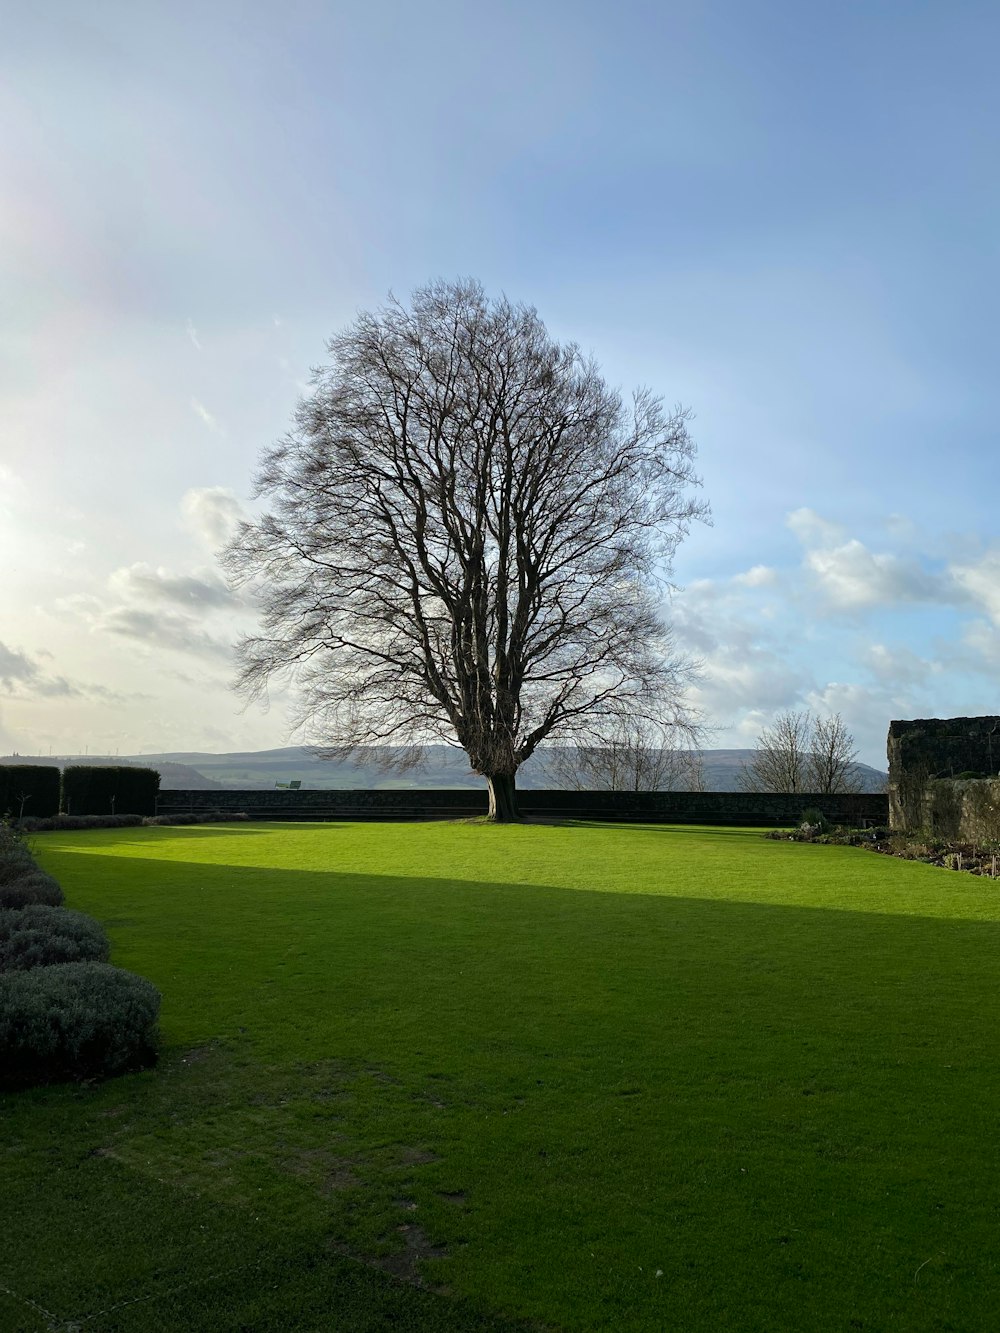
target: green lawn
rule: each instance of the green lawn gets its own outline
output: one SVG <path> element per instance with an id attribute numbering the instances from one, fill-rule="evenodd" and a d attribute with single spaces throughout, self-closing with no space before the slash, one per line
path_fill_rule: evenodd
<path id="1" fill-rule="evenodd" d="M 100 1333 L 200 1330 L 560 1329 L 669 1330 L 676 1333 L 988 1330 L 998 1309 L 1000 892 L 993 882 L 849 849 L 766 841 L 753 831 L 657 827 L 332 824 L 155 828 L 37 836 L 37 854 L 76 906 L 107 924 L 115 962 L 149 977 L 163 990 L 164 1053 L 157 1069 L 97 1086 L 62 1086 L 0 1100 L 0 1329 Z"/>

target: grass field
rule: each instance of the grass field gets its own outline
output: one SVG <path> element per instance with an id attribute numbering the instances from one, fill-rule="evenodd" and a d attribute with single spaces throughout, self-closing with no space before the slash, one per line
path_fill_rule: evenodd
<path id="1" fill-rule="evenodd" d="M 106 923 L 115 962 L 149 977 L 163 990 L 164 1053 L 157 1069 L 97 1086 L 64 1086 L 7 1096 L 0 1103 L 0 1330 L 105 1333 L 169 1330 L 669 1330 L 678 1333 L 983 1332 L 998 1325 L 1000 899 L 995 883 L 850 849 L 766 841 L 753 831 L 654 827 L 426 825 L 240 825 L 56 834 L 36 838 L 39 859 L 63 883 L 69 903 Z"/>

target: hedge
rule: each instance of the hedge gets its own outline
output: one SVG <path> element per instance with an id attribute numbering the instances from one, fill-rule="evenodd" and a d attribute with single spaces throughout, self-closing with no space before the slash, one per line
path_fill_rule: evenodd
<path id="1" fill-rule="evenodd" d="M 114 766 L 70 765 L 62 771 L 62 810 L 69 815 L 91 815 L 122 814 L 155 815 L 160 776 L 156 770 L 128 765 Z"/>
<path id="2" fill-rule="evenodd" d="M 56 907 L 61 906 L 64 900 L 63 890 L 55 879 L 31 864 L 19 877 L 8 879 L 0 883 L 0 910 L 19 909 L 36 904 Z"/>
<path id="3" fill-rule="evenodd" d="M 23 815 L 46 817 L 57 813 L 60 808 L 60 769 L 55 766 L 31 765 L 0 765 L 0 817 L 7 815 L 16 820 Z"/>
<path id="4" fill-rule="evenodd" d="M 97 921 L 83 913 L 64 908 L 34 904 L 15 910 L 0 910 L 0 972 L 39 966 L 80 961 L 107 961 L 111 946 L 104 931 Z"/>
<path id="5" fill-rule="evenodd" d="M 14 844 L 0 851 L 0 885 L 22 877 L 26 874 L 35 872 L 39 868 L 27 846 L 23 844 Z"/>
<path id="6" fill-rule="evenodd" d="M 15 1087 L 68 1078 L 104 1077 L 147 1065 L 155 1059 L 160 995 L 149 981 L 106 963 L 76 962 L 0 974 L 0 1086 Z"/>
<path id="7" fill-rule="evenodd" d="M 58 814 L 45 819 L 37 819 L 25 818 L 19 825 L 20 830 L 28 834 L 52 831 L 66 831 L 113 828 L 138 827 L 151 821 L 139 814 L 107 815 L 74 815 Z"/>

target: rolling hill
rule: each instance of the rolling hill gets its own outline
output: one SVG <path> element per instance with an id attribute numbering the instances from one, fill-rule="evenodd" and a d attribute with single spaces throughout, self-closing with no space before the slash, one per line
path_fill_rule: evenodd
<path id="1" fill-rule="evenodd" d="M 162 789 L 269 789 L 277 783 L 300 782 L 303 788 L 431 788 L 480 787 L 484 781 L 471 771 L 463 752 L 444 746 L 429 746 L 423 768 L 404 774 L 387 772 L 372 764 L 321 759 L 305 747 L 288 747 L 264 751 L 217 754 L 198 752 L 172 752 L 126 756 L 0 756 L 0 763 L 57 764 L 61 767 L 71 763 L 104 764 L 129 763 L 156 768 L 161 774 Z M 739 790 L 739 773 L 755 752 L 749 749 L 715 749 L 702 751 L 706 790 L 721 791 Z M 536 757 L 524 764 L 518 775 L 519 788 L 538 789 L 553 785 L 546 777 L 543 763 Z M 878 791 L 884 788 L 885 773 L 865 764 L 855 765 L 865 791 Z"/>
<path id="2" fill-rule="evenodd" d="M 321 759 L 304 747 L 288 747 L 264 751 L 217 754 L 197 752 L 172 752 L 127 756 L 66 756 L 52 757 L 10 756 L 0 759 L 0 763 L 65 764 L 72 763 L 133 763 L 158 769 L 163 789 L 272 789 L 276 783 L 300 782 L 304 788 L 354 788 L 481 787 L 483 780 L 472 772 L 463 753 L 445 746 L 428 747 L 426 763 L 420 770 L 402 774 L 387 772 L 372 764 Z M 739 772 L 754 754 L 751 749 L 713 749 L 702 751 L 706 790 L 719 791 L 739 790 Z M 543 764 L 536 756 L 521 768 L 517 784 L 524 789 L 538 789 L 553 785 L 547 778 Z M 885 773 L 860 763 L 855 766 L 867 791 L 883 790 Z"/>

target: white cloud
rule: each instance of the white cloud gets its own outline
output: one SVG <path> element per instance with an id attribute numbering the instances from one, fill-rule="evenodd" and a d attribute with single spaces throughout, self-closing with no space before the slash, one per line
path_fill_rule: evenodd
<path id="1" fill-rule="evenodd" d="M 221 487 L 190 488 L 182 498 L 181 509 L 188 528 L 205 546 L 214 551 L 224 545 L 234 534 L 238 526 L 246 517 L 245 511 L 231 490 Z"/>
<path id="2" fill-rule="evenodd" d="M 178 570 L 141 561 L 117 569 L 108 577 L 106 595 L 79 594 L 59 599 L 57 609 L 78 616 L 94 633 L 128 640 L 147 653 L 168 651 L 231 665 L 233 646 L 251 611 L 247 594 L 233 592 L 216 568 L 200 566 Z M 190 489 L 184 496 L 180 508 L 188 526 L 202 545 L 217 547 L 232 533 L 244 514 L 234 495 L 223 487 Z"/>
<path id="3" fill-rule="evenodd" d="M 99 684 L 71 681 L 61 674 L 50 674 L 41 668 L 37 659 L 52 659 L 52 653 L 42 650 L 33 657 L 19 649 L 12 649 L 0 642 L 0 684 L 12 697 L 42 699 L 69 699 L 111 702 L 121 702 L 128 698 L 138 698 L 138 695 L 127 695 Z"/>
<path id="4" fill-rule="evenodd" d="M 789 513 L 786 520 L 788 527 L 806 547 L 819 546 L 828 547 L 833 546 L 845 540 L 847 533 L 843 527 L 822 517 L 815 511 L 807 507 L 803 507 Z"/>
<path id="5" fill-rule="evenodd" d="M 10 648 L 0 642 L 0 684 L 11 693 L 47 698 L 79 696 L 82 692 L 79 687 L 70 683 L 64 676 L 46 674 L 34 659 L 21 650 Z"/>
<path id="6" fill-rule="evenodd" d="M 975 604 L 982 608 L 995 624 L 1000 625 L 1000 548 L 993 548 L 977 562 L 950 565 L 949 571 L 955 582 Z"/>
<path id="7" fill-rule="evenodd" d="M 891 647 L 877 642 L 861 655 L 861 660 L 879 681 L 898 686 L 925 686 L 931 677 L 940 673 L 943 669 L 940 662 L 925 658 L 903 645 Z"/>
<path id="8" fill-rule="evenodd" d="M 963 627 L 959 651 L 951 654 L 951 663 L 978 672 L 986 671 L 992 677 L 1000 673 L 1000 628 L 986 620 L 978 619 L 969 622 Z"/>
<path id="9" fill-rule="evenodd" d="M 924 570 L 915 562 L 903 560 L 893 554 L 872 552 L 855 538 L 837 548 L 807 551 L 806 564 L 833 602 L 844 608 L 861 608 L 905 602 L 948 601 L 947 590 L 940 579 Z"/>
<path id="10" fill-rule="evenodd" d="M 756 710 L 771 711 L 794 706 L 810 680 L 787 651 L 780 628 L 762 617 L 758 591 L 771 584 L 773 571 L 760 566 L 726 581 L 698 580 L 674 597 L 670 615 L 679 647 L 700 659 L 701 679 L 691 692 L 692 702 L 723 728 L 742 727 L 740 719 Z"/>
<path id="11" fill-rule="evenodd" d="M 37 664 L 33 663 L 26 654 L 18 650 L 10 649 L 0 642 L 0 684 L 9 689 L 20 683 L 30 680 L 38 674 Z"/>
<path id="12" fill-rule="evenodd" d="M 133 607 L 119 606 L 106 611 L 95 624 L 97 628 L 131 640 L 149 649 L 165 649 L 191 655 L 227 660 L 231 659 L 232 643 L 214 637 L 198 627 L 190 617 L 163 610 L 153 612 Z"/>
<path id="13" fill-rule="evenodd" d="M 788 516 L 788 525 L 806 548 L 803 563 L 831 604 L 843 610 L 860 610 L 903 603 L 947 603 L 955 599 L 955 590 L 946 576 L 928 570 L 916 559 L 904 559 L 892 553 L 872 551 L 857 538 L 849 538 L 840 526 L 828 522 L 811 510 L 801 508 Z"/>
<path id="14" fill-rule="evenodd" d="M 195 570 L 189 573 L 176 573 L 162 567 L 154 568 L 142 561 L 114 572 L 109 579 L 109 586 L 114 593 L 129 600 L 144 603 L 168 603 L 178 605 L 195 614 L 218 608 L 236 608 L 240 602 L 215 570 Z"/>
<path id="15" fill-rule="evenodd" d="M 796 706 L 809 677 L 800 669 L 767 648 L 754 647 L 748 651 L 723 649 L 702 659 L 702 681 L 694 688 L 693 696 L 700 707 L 723 724 L 749 710 L 777 711 Z"/>
<path id="16" fill-rule="evenodd" d="M 186 325 L 186 333 L 193 346 L 200 351 L 202 350 L 202 344 L 199 339 L 197 330 L 192 322 L 189 318 Z"/>
<path id="17" fill-rule="evenodd" d="M 744 572 L 736 575 L 730 580 L 735 585 L 750 588 L 772 586 L 777 583 L 777 571 L 773 568 L 759 564 Z"/>
<path id="18" fill-rule="evenodd" d="M 201 401 L 196 398 L 192 397 L 191 402 L 191 406 L 194 411 L 206 425 L 212 431 L 220 434 L 224 433 L 218 420 L 205 406 Z"/>

